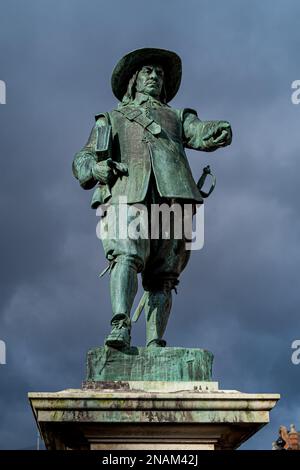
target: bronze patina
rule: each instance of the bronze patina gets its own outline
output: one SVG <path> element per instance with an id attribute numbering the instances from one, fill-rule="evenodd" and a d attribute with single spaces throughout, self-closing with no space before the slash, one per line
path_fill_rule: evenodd
<path id="1" fill-rule="evenodd" d="M 182 71 L 181 60 L 176 53 L 161 49 L 145 48 L 128 53 L 117 63 L 112 75 L 112 90 L 120 103 L 114 110 L 96 115 L 96 121 L 87 143 L 75 156 L 73 163 L 73 173 L 84 189 L 95 188 L 91 204 L 93 208 L 106 204 L 118 204 L 120 197 L 126 196 L 128 205 L 143 203 L 146 208 L 154 204 L 171 203 L 200 205 L 206 195 L 195 182 L 185 152 L 185 148 L 209 152 L 230 144 L 232 137 L 230 124 L 226 121 L 203 121 L 199 119 L 195 110 L 189 108 L 177 109 L 167 105 L 179 89 Z M 108 238 L 102 240 L 106 257 L 109 263 L 112 312 L 111 331 L 104 342 L 108 346 L 121 349 L 130 347 L 131 333 L 131 312 L 138 286 L 138 274 L 141 273 L 145 293 L 134 316 L 135 321 L 143 308 L 146 316 L 146 346 L 152 348 L 163 347 L 167 344 L 163 338 L 172 305 L 172 290 L 176 288 L 181 273 L 186 266 L 190 256 L 184 236 L 180 239 L 173 236 L 164 239 L 161 235 L 156 239 Z M 203 176 L 209 175 L 209 168 L 205 167 Z"/>

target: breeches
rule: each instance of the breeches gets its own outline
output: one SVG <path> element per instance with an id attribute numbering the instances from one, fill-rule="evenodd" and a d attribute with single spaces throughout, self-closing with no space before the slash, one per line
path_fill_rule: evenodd
<path id="1" fill-rule="evenodd" d="M 152 178 L 146 198 L 142 205 L 138 204 L 132 205 L 115 205 L 113 210 L 108 210 L 101 221 L 102 227 L 106 228 L 107 236 L 101 237 L 105 254 L 112 267 L 116 263 L 124 263 L 141 274 L 144 290 L 171 290 L 177 285 L 179 276 L 187 264 L 191 251 L 186 249 L 186 239 L 183 226 L 183 205 L 182 201 L 173 201 L 161 197 L 158 193 L 155 183 Z M 166 225 L 161 216 L 157 218 L 157 212 L 153 211 L 153 207 L 163 204 L 168 208 L 175 202 L 179 211 L 170 211 L 169 224 L 166 231 Z M 114 225 L 114 231 L 111 230 Z"/>

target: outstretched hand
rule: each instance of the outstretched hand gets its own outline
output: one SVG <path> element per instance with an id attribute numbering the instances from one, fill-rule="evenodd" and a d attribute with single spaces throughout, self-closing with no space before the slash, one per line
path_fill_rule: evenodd
<path id="1" fill-rule="evenodd" d="M 204 134 L 203 139 L 204 143 L 209 147 L 224 147 L 231 144 L 232 138 L 232 132 L 230 123 L 227 121 L 210 121 L 207 125 L 206 133 Z"/>

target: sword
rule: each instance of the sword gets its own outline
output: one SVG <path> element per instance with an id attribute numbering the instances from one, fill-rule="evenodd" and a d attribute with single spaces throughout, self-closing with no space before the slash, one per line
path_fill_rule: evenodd
<path id="1" fill-rule="evenodd" d="M 146 301 L 148 297 L 148 291 L 145 291 L 142 297 L 141 298 L 139 303 L 136 309 L 132 318 L 132 322 L 137 322 L 144 308 Z"/>

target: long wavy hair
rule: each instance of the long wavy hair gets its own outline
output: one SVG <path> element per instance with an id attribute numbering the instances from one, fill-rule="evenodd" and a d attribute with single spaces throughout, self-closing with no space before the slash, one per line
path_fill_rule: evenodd
<path id="1" fill-rule="evenodd" d="M 127 89 L 125 94 L 123 97 L 121 105 L 124 106 L 131 104 L 134 101 L 136 92 L 136 84 L 137 78 L 139 71 L 136 71 L 133 75 L 129 81 Z M 165 104 L 167 103 L 166 98 L 166 94 L 165 85 L 163 81 L 163 84 L 160 98 L 159 98 L 161 102 Z"/>

